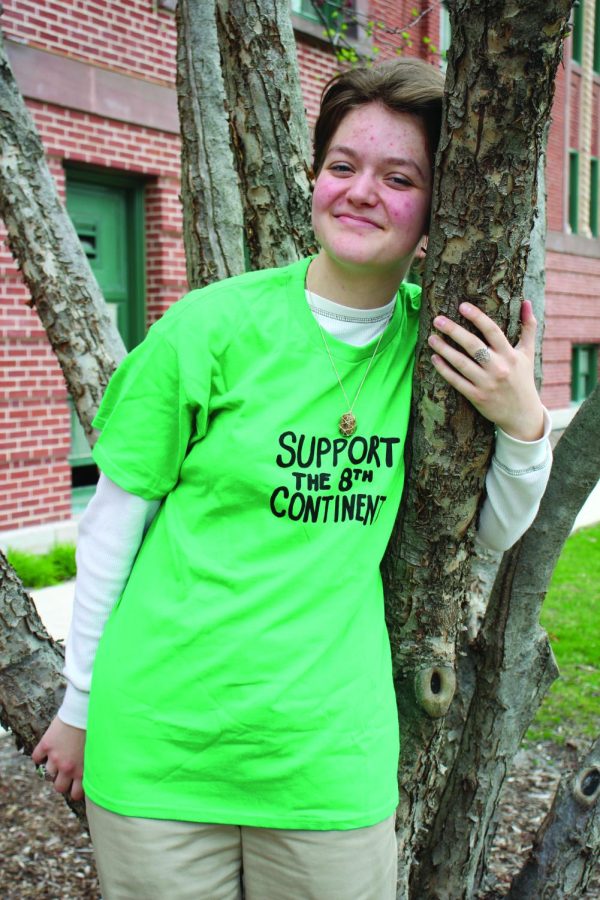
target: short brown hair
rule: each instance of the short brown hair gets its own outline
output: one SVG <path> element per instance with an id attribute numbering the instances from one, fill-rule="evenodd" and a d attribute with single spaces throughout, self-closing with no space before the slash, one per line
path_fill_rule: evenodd
<path id="1" fill-rule="evenodd" d="M 440 134 L 444 75 L 433 66 L 415 58 L 403 58 L 385 62 L 369 68 L 356 68 L 338 74 L 331 79 L 323 90 L 319 115 L 315 126 L 313 168 L 315 175 L 319 173 L 332 137 L 346 115 L 351 111 L 368 103 L 377 102 L 394 111 L 415 114 L 423 120 L 428 137 L 430 156 L 434 159 Z"/>

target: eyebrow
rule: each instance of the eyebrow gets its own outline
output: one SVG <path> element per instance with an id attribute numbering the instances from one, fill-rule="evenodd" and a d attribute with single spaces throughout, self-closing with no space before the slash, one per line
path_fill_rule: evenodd
<path id="1" fill-rule="evenodd" d="M 414 159 L 403 157 L 388 157 L 383 160 L 383 164 L 390 165 L 411 166 L 417 170 L 422 179 L 426 179 L 420 167 Z M 353 157 L 353 158 L 357 158 L 357 153 L 350 147 L 343 145 L 334 145 L 329 148 L 328 153 L 335 152 L 341 152 Z"/>

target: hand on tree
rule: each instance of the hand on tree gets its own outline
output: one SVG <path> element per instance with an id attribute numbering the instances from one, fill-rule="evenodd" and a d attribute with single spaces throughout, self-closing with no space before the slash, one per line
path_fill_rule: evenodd
<path id="1" fill-rule="evenodd" d="M 485 314 L 471 303 L 462 303 L 459 307 L 460 314 L 477 328 L 482 337 L 474 334 L 455 322 L 442 316 L 435 317 L 433 324 L 441 334 L 432 334 L 427 341 L 434 352 L 432 356 L 433 365 L 446 381 L 467 398 L 484 417 L 493 422 L 510 436 L 523 441 L 535 441 L 542 437 L 544 428 L 543 408 L 534 381 L 535 333 L 537 325 L 530 300 L 524 300 L 521 309 L 522 337 L 513 349 L 499 327 Z M 441 335 L 447 336 L 459 347 L 451 346 Z"/>
<path id="2" fill-rule="evenodd" d="M 82 785 L 84 748 L 86 736 L 86 731 L 64 723 L 56 716 L 33 751 L 32 758 L 37 765 L 45 764 L 45 771 L 48 779 L 53 781 L 55 791 L 65 794 L 70 793 L 72 800 L 82 800 L 84 796 Z"/>

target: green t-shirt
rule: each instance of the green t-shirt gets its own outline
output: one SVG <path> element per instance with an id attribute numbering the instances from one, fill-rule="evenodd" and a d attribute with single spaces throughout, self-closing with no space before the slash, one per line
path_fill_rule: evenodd
<path id="1" fill-rule="evenodd" d="M 309 259 L 288 267 L 245 274 L 191 293 L 169 310 L 113 375 L 94 425 L 102 431 L 93 456 L 105 474 L 124 489 L 148 499 L 165 497 L 142 545 L 122 597 L 110 617 L 99 646 L 93 674 L 85 765 L 85 792 L 96 803 L 124 815 L 282 828 L 347 829 L 373 824 L 392 814 L 397 802 L 398 727 L 379 567 L 400 501 L 420 289 L 404 284 L 355 408 L 359 428 L 351 438 L 341 437 L 337 425 L 346 404 L 303 289 Z M 327 341 L 348 395 L 353 398 L 377 343 L 355 348 L 328 336 Z"/>

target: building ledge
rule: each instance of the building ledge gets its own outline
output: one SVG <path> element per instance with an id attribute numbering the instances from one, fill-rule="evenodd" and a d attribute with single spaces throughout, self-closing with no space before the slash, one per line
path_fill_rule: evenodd
<path id="1" fill-rule="evenodd" d="M 144 80 L 138 77 L 124 74 L 13 41 L 6 40 L 6 49 L 18 86 L 25 97 L 33 100 L 174 134 L 179 134 L 177 102 L 175 89 Z"/>
<path id="2" fill-rule="evenodd" d="M 595 258 L 600 258 L 600 239 L 594 237 L 590 238 L 575 234 L 571 234 L 555 231 L 548 231 L 546 241 L 546 250 L 571 255 Z"/>

